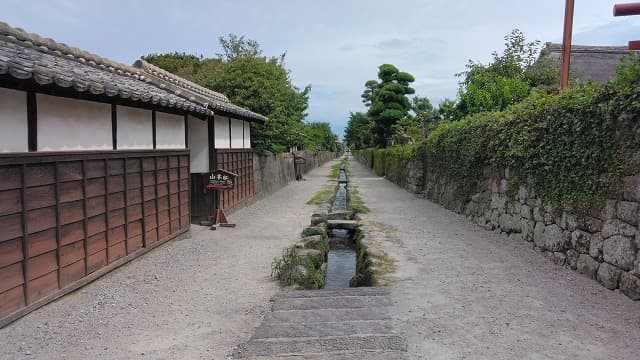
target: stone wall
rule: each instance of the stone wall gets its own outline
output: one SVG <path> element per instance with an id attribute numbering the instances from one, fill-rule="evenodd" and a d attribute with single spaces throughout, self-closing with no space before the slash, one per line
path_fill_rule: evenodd
<path id="1" fill-rule="evenodd" d="M 295 152 L 295 156 L 303 157 L 307 161 L 302 165 L 294 163 L 294 154 L 290 153 L 278 154 L 257 154 L 253 157 L 254 167 L 254 196 L 225 211 L 229 213 L 246 206 L 275 192 L 296 179 L 296 167 L 299 167 L 300 172 L 304 174 L 319 166 L 333 159 L 339 157 L 340 153 L 328 152 L 321 152 L 314 154 L 308 151 Z"/>
<path id="2" fill-rule="evenodd" d="M 509 170 L 485 169 L 483 176 L 478 183 L 477 191 L 470 199 L 460 198 L 459 181 L 434 176 L 426 162 L 418 158 L 408 162 L 401 175 L 388 178 L 408 190 L 421 195 L 449 209 L 466 215 L 469 220 L 488 230 L 507 234 L 511 240 L 527 242 L 531 248 L 538 250 L 556 264 L 569 267 L 597 281 L 610 290 L 618 289 L 633 300 L 640 300 L 640 200 L 640 174 L 624 177 L 620 197 L 608 199 L 602 207 L 582 212 L 553 208 L 536 197 L 530 185 L 509 184 L 513 179 Z M 370 167 L 373 162 L 361 153 L 355 157 Z"/>

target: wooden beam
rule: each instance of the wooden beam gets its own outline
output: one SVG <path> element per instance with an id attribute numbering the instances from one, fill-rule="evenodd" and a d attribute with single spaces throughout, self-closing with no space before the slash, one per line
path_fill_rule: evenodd
<path id="1" fill-rule="evenodd" d="M 564 21 L 563 44 L 561 78 L 560 88 L 563 90 L 568 88 L 569 78 L 570 65 L 571 53 L 572 31 L 574 10 L 574 0 L 566 0 Z"/>
<path id="2" fill-rule="evenodd" d="M 117 141 L 117 105 L 113 104 L 111 104 L 111 114 L 112 140 L 113 150 L 117 150 L 118 146 Z"/>
<path id="3" fill-rule="evenodd" d="M 29 91 L 27 94 L 27 111 L 28 145 L 28 151 L 33 152 L 37 151 L 37 110 L 36 93 Z"/>
<path id="4" fill-rule="evenodd" d="M 152 137 L 153 149 L 156 149 L 157 142 L 156 141 L 157 132 L 156 125 L 156 111 L 154 110 L 152 110 Z"/>

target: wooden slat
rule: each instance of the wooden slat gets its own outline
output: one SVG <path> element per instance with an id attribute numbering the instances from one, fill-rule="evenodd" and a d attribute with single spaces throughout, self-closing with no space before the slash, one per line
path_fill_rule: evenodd
<path id="1" fill-rule="evenodd" d="M 26 240 L 27 250 L 28 257 L 34 257 L 42 254 L 46 252 L 55 250 L 57 247 L 56 233 L 56 229 L 51 229 L 29 235 Z"/>
<path id="2" fill-rule="evenodd" d="M 64 287 L 84 277 L 85 273 L 85 261 L 86 260 L 82 259 L 78 261 L 65 267 L 61 268 L 60 273 L 60 287 Z"/>
<path id="3" fill-rule="evenodd" d="M 106 232 L 102 232 L 91 236 L 87 240 L 87 254 L 92 255 L 102 250 L 106 249 L 107 245 L 106 236 Z"/>
<path id="4" fill-rule="evenodd" d="M 124 190 L 124 176 L 120 175 L 115 175 L 117 176 L 110 176 L 109 179 L 108 192 L 110 193 L 123 192 Z"/>
<path id="5" fill-rule="evenodd" d="M 3 241 L 19 237 L 23 235 L 22 222 L 22 218 L 21 214 L 17 214 L 13 215 L 4 216 L 0 217 L 0 241 Z"/>
<path id="6" fill-rule="evenodd" d="M 44 185 L 46 186 L 41 186 L 29 188 L 25 188 L 25 207 L 27 210 L 31 210 L 39 208 L 47 207 L 55 205 L 55 185 Z"/>
<path id="7" fill-rule="evenodd" d="M 6 267 L 0 268 L 0 293 L 11 289 L 24 283 L 23 269 L 21 263 L 17 263 Z"/>
<path id="8" fill-rule="evenodd" d="M 27 285 L 27 298 L 29 303 L 32 303 L 37 300 L 58 289 L 58 274 L 57 270 L 52 272 L 31 281 Z"/>
<path id="9" fill-rule="evenodd" d="M 26 167 L 25 172 L 25 186 L 29 187 L 42 185 L 53 184 L 55 181 L 55 168 L 53 164 L 48 164 L 46 165 L 30 165 Z"/>
<path id="10" fill-rule="evenodd" d="M 83 176 L 82 167 L 82 162 L 78 161 L 74 161 L 72 162 L 64 162 L 58 164 L 58 181 L 63 182 L 77 180 L 82 180 Z"/>
<path id="11" fill-rule="evenodd" d="M 127 192 L 127 204 L 128 206 L 142 203 L 142 197 L 140 189 L 134 189 Z"/>
<path id="12" fill-rule="evenodd" d="M 87 199 L 86 203 L 87 215 L 89 217 L 95 216 L 100 214 L 104 214 L 106 211 L 105 197 L 103 196 L 98 196 L 100 197 L 96 197 L 88 199 Z"/>
<path id="13" fill-rule="evenodd" d="M 58 269 L 58 263 L 56 251 L 52 251 L 27 260 L 27 279 L 30 281 L 34 279 L 42 276 Z"/>
<path id="14" fill-rule="evenodd" d="M 87 179 L 98 178 L 103 178 L 105 175 L 105 161 L 103 160 L 89 160 L 87 161 L 86 162 L 86 177 Z"/>
<path id="15" fill-rule="evenodd" d="M 19 309 L 25 306 L 25 301 L 24 286 L 18 286 L 0 294 L 0 317 L 6 316 L 14 311 Z"/>
<path id="16" fill-rule="evenodd" d="M 139 159 L 135 158 L 137 159 L 127 159 L 126 162 L 126 172 L 129 173 L 136 173 L 140 172 L 141 169 Z"/>
<path id="17" fill-rule="evenodd" d="M 4 190 L 17 189 L 22 187 L 22 183 L 21 179 L 20 168 L 18 167 L 4 167 L 0 169 L 0 179 L 2 179 L 2 182 L 0 182 L 0 190 Z"/>
<path id="18" fill-rule="evenodd" d="M 85 257 L 85 250 L 83 241 L 78 241 L 78 242 L 64 246 L 60 250 L 60 258 L 59 263 L 60 267 L 64 267 L 76 262 Z"/>
<path id="19" fill-rule="evenodd" d="M 107 230 L 106 221 L 106 214 L 102 214 L 88 219 L 87 226 L 87 235 L 90 236 L 94 235 L 98 233 L 103 232 Z"/>
<path id="20" fill-rule="evenodd" d="M 28 211 L 26 215 L 26 220 L 27 230 L 29 234 L 52 228 L 56 226 L 56 207 L 48 207 L 40 209 Z"/>
<path id="21" fill-rule="evenodd" d="M 61 226 L 69 223 L 83 220 L 85 216 L 84 211 L 84 206 L 83 201 L 76 201 L 76 202 L 60 204 L 59 208 L 60 208 L 59 218 Z"/>
<path id="22" fill-rule="evenodd" d="M 146 186 L 155 185 L 156 181 L 155 180 L 155 172 L 151 171 L 145 171 L 147 172 L 143 172 L 143 186 Z"/>
<path id="23" fill-rule="evenodd" d="M 22 211 L 21 193 L 19 189 L 14 190 L 0 191 L 0 216 L 3 216 L 18 213 Z"/>
<path id="24" fill-rule="evenodd" d="M 71 182 L 60 183 L 58 186 L 58 191 L 60 199 L 60 202 L 68 202 L 80 200 L 84 198 L 83 185 L 82 181 L 73 181 Z"/>
<path id="25" fill-rule="evenodd" d="M 84 223 L 83 221 L 73 223 L 60 226 L 61 235 L 60 242 L 62 246 L 76 242 L 81 240 L 85 238 L 85 234 Z"/>
<path id="26" fill-rule="evenodd" d="M 112 262 L 126 255 L 126 245 L 124 241 L 123 241 L 108 248 L 108 256 L 109 262 Z"/>
<path id="27" fill-rule="evenodd" d="M 142 234 L 137 236 L 129 237 L 126 243 L 127 245 L 127 253 L 132 253 L 137 250 L 143 247 L 143 238 Z"/>
<path id="28" fill-rule="evenodd" d="M 117 226 L 124 225 L 125 223 L 125 214 L 124 209 L 120 209 L 118 210 L 114 210 L 110 211 L 109 216 L 109 222 L 110 226 Z"/>
<path id="29" fill-rule="evenodd" d="M 88 257 L 87 262 L 88 273 L 91 273 L 107 265 L 107 251 L 108 250 L 104 249 L 93 254 Z"/>
<path id="30" fill-rule="evenodd" d="M 138 173 L 130 173 L 126 175 L 126 179 L 127 189 L 136 189 L 141 187 L 141 183 L 140 174 Z"/>
<path id="31" fill-rule="evenodd" d="M 129 223 L 127 228 L 128 232 L 127 231 L 128 237 L 139 236 L 137 235 L 142 235 L 143 231 L 142 226 L 142 220 L 137 220 L 139 221 L 134 221 Z"/>
<path id="32" fill-rule="evenodd" d="M 86 193 L 88 198 L 104 195 L 105 193 L 105 179 L 103 178 L 97 178 L 93 179 L 88 179 L 86 182 L 87 189 Z"/>
<path id="33" fill-rule="evenodd" d="M 23 249 L 22 238 L 10 240 L 8 241 L 0 242 L 0 268 L 5 267 L 18 262 L 24 259 L 23 253 Z"/>
<path id="34" fill-rule="evenodd" d="M 151 171 L 155 169 L 155 159 L 153 158 L 143 158 L 142 161 L 142 170 L 146 172 L 147 171 Z"/>
<path id="35" fill-rule="evenodd" d="M 108 246 L 111 246 L 121 242 L 125 241 L 126 239 L 125 227 L 123 226 L 119 226 L 108 231 Z"/>
<path id="36" fill-rule="evenodd" d="M 125 194 L 122 192 L 119 193 L 109 194 L 108 199 L 108 207 L 110 210 L 114 210 L 121 209 L 125 207 Z"/>
<path id="37" fill-rule="evenodd" d="M 124 160 L 122 159 L 110 159 L 108 163 L 108 174 L 111 175 L 117 175 L 124 174 Z"/>
<path id="38" fill-rule="evenodd" d="M 155 198 L 154 200 L 146 201 L 145 201 L 143 205 L 144 207 L 144 213 L 147 215 L 155 214 L 156 212 L 156 203 Z"/>
<path id="39" fill-rule="evenodd" d="M 157 184 L 163 184 L 169 181 L 169 177 L 168 172 L 167 170 L 158 170 L 157 173 Z"/>

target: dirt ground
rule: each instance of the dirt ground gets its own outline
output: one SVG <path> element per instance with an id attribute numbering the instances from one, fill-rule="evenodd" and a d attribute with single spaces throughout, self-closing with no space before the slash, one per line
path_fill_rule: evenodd
<path id="1" fill-rule="evenodd" d="M 269 276 L 271 262 L 285 247 L 294 244 L 316 207 L 304 204 L 326 184 L 330 166 L 336 162 L 330 162 L 304 176 L 307 181 L 293 183 L 251 206 L 240 210 L 230 216 L 230 221 L 238 224 L 237 228 L 212 231 L 198 226 L 192 227 L 192 238 L 168 243 L 140 258 L 112 272 L 83 288 L 37 310 L 0 330 L 0 359 L 225 359 L 235 346 L 248 340 L 263 315 L 270 307 L 270 299 L 279 289 Z"/>
<path id="2" fill-rule="evenodd" d="M 410 356 L 414 359 L 536 359 L 620 359 L 631 360 L 640 359 L 640 302 L 635 302 L 618 292 L 609 291 L 596 282 L 564 267 L 557 266 L 523 242 L 513 243 L 506 236 L 486 231 L 470 223 L 466 219 L 424 199 L 420 198 L 377 176 L 356 161 L 351 161 L 351 184 L 356 185 L 372 213 L 367 217 L 371 225 L 379 227 L 384 234 L 381 245 L 397 262 L 398 269 L 393 278 L 392 292 L 395 302 L 393 310 L 397 328 L 408 338 Z"/>

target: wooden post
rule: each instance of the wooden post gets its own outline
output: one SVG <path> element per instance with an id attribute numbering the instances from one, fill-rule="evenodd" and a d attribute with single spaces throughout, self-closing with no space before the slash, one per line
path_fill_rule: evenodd
<path id="1" fill-rule="evenodd" d="M 563 43 L 562 64 L 560 89 L 564 90 L 568 88 L 570 66 L 571 50 L 572 31 L 574 8 L 574 0 L 566 0 L 564 24 Z"/>

